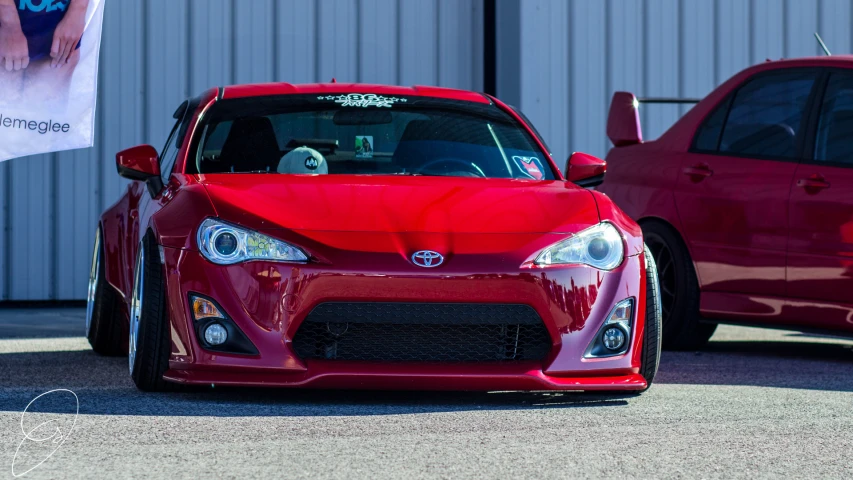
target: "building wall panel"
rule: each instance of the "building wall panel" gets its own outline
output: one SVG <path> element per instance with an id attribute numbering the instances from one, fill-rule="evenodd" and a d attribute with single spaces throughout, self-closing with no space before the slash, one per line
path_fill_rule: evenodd
<path id="1" fill-rule="evenodd" d="M 55 179 L 53 169 L 53 154 L 44 154 L 31 157 L 27 162 L 17 162 L 10 164 L 11 199 L 15 200 L 11 204 L 8 221 L 11 234 L 8 247 L 11 253 L 9 268 L 7 268 L 10 297 L 23 300 L 54 299 L 52 271 L 53 262 L 47 260 L 54 258 L 51 246 L 54 239 L 52 225 L 56 217 L 52 209 L 52 194 L 51 189 Z"/>
<path id="2" fill-rule="evenodd" d="M 832 53 L 850 52 L 852 38 L 851 35 L 851 25 L 853 22 L 853 17 L 851 17 L 851 7 L 853 4 L 850 0 L 822 0 L 818 5 L 818 18 L 819 26 L 818 31 Z"/>
<path id="3" fill-rule="evenodd" d="M 570 143 L 570 107 L 571 84 L 569 75 L 570 65 L 567 60 L 569 55 L 569 29 L 562 27 L 570 20 L 570 2 L 552 2 L 545 0 L 529 2 L 522 2 L 519 19 L 521 44 L 517 51 L 520 58 L 518 69 L 506 71 L 517 74 L 520 80 L 513 82 L 521 85 L 519 102 L 514 105 L 522 110 L 535 125 L 553 152 L 566 152 Z M 536 55 L 528 55 L 524 52 L 536 52 Z M 557 158 L 559 165 L 564 154 Z M 499 80 L 498 84 L 511 84 Z"/>

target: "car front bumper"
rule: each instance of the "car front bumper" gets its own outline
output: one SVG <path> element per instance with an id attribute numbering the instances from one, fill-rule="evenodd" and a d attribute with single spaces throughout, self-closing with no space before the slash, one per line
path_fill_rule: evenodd
<path id="1" fill-rule="evenodd" d="M 502 272 L 469 268 L 462 272 L 447 269 L 422 272 L 362 269 L 355 270 L 335 269 L 325 266 L 259 262 L 222 266 L 211 264 L 196 251 L 162 247 L 167 281 L 172 350 L 166 380 L 185 384 L 364 389 L 465 390 L 645 390 L 647 381 L 639 374 L 645 291 L 643 255 L 628 256 L 620 267 L 610 273 L 583 266 L 524 268 Z M 294 352 L 292 340 L 302 323 L 315 306 L 325 302 L 377 302 L 521 304 L 531 306 L 541 318 L 551 340 L 550 352 L 543 360 L 475 363 L 390 362 L 302 359 Z M 213 299 L 258 349 L 258 355 L 240 355 L 205 350 L 196 335 L 188 299 L 194 293 Z M 627 353 L 613 357 L 584 358 L 584 352 L 598 334 L 614 304 L 627 297 L 635 298 L 635 309 Z"/>

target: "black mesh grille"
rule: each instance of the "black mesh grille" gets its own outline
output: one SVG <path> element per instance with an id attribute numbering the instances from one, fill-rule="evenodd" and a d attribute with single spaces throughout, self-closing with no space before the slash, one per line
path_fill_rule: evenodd
<path id="1" fill-rule="evenodd" d="M 303 359 L 350 360 L 388 362 L 492 362 L 530 360 L 540 360 L 548 354 L 551 346 L 551 339 L 538 314 L 528 305 L 403 303 L 323 303 L 314 308 L 297 331 L 293 343 L 297 355 Z"/>

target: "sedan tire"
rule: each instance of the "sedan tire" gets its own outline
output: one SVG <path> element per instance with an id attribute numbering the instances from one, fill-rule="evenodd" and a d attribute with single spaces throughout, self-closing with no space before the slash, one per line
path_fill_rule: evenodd
<path id="1" fill-rule="evenodd" d="M 700 290 L 694 266 L 686 247 L 679 237 L 667 226 L 657 222 L 647 222 L 642 225 L 645 241 L 657 265 L 660 286 L 662 317 L 662 334 L 663 348 L 670 350 L 694 350 L 704 346 L 716 330 L 717 324 L 702 322 L 699 313 L 699 304 Z"/>

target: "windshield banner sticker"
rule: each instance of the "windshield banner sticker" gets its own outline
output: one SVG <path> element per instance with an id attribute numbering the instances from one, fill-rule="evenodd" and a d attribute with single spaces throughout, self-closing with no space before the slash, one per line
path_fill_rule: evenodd
<path id="1" fill-rule="evenodd" d="M 517 156 L 512 156 L 512 158 L 517 164 L 523 168 L 525 172 L 535 179 L 541 180 L 544 176 L 539 166 L 539 160 L 537 157 Z"/>
<path id="2" fill-rule="evenodd" d="M 318 100 L 333 100 L 345 107 L 359 107 L 363 108 L 372 107 L 385 107 L 389 108 L 394 104 L 398 102 L 407 102 L 406 98 L 389 97 L 373 94 L 362 94 L 353 93 L 344 95 L 337 95 L 317 96 Z"/>

